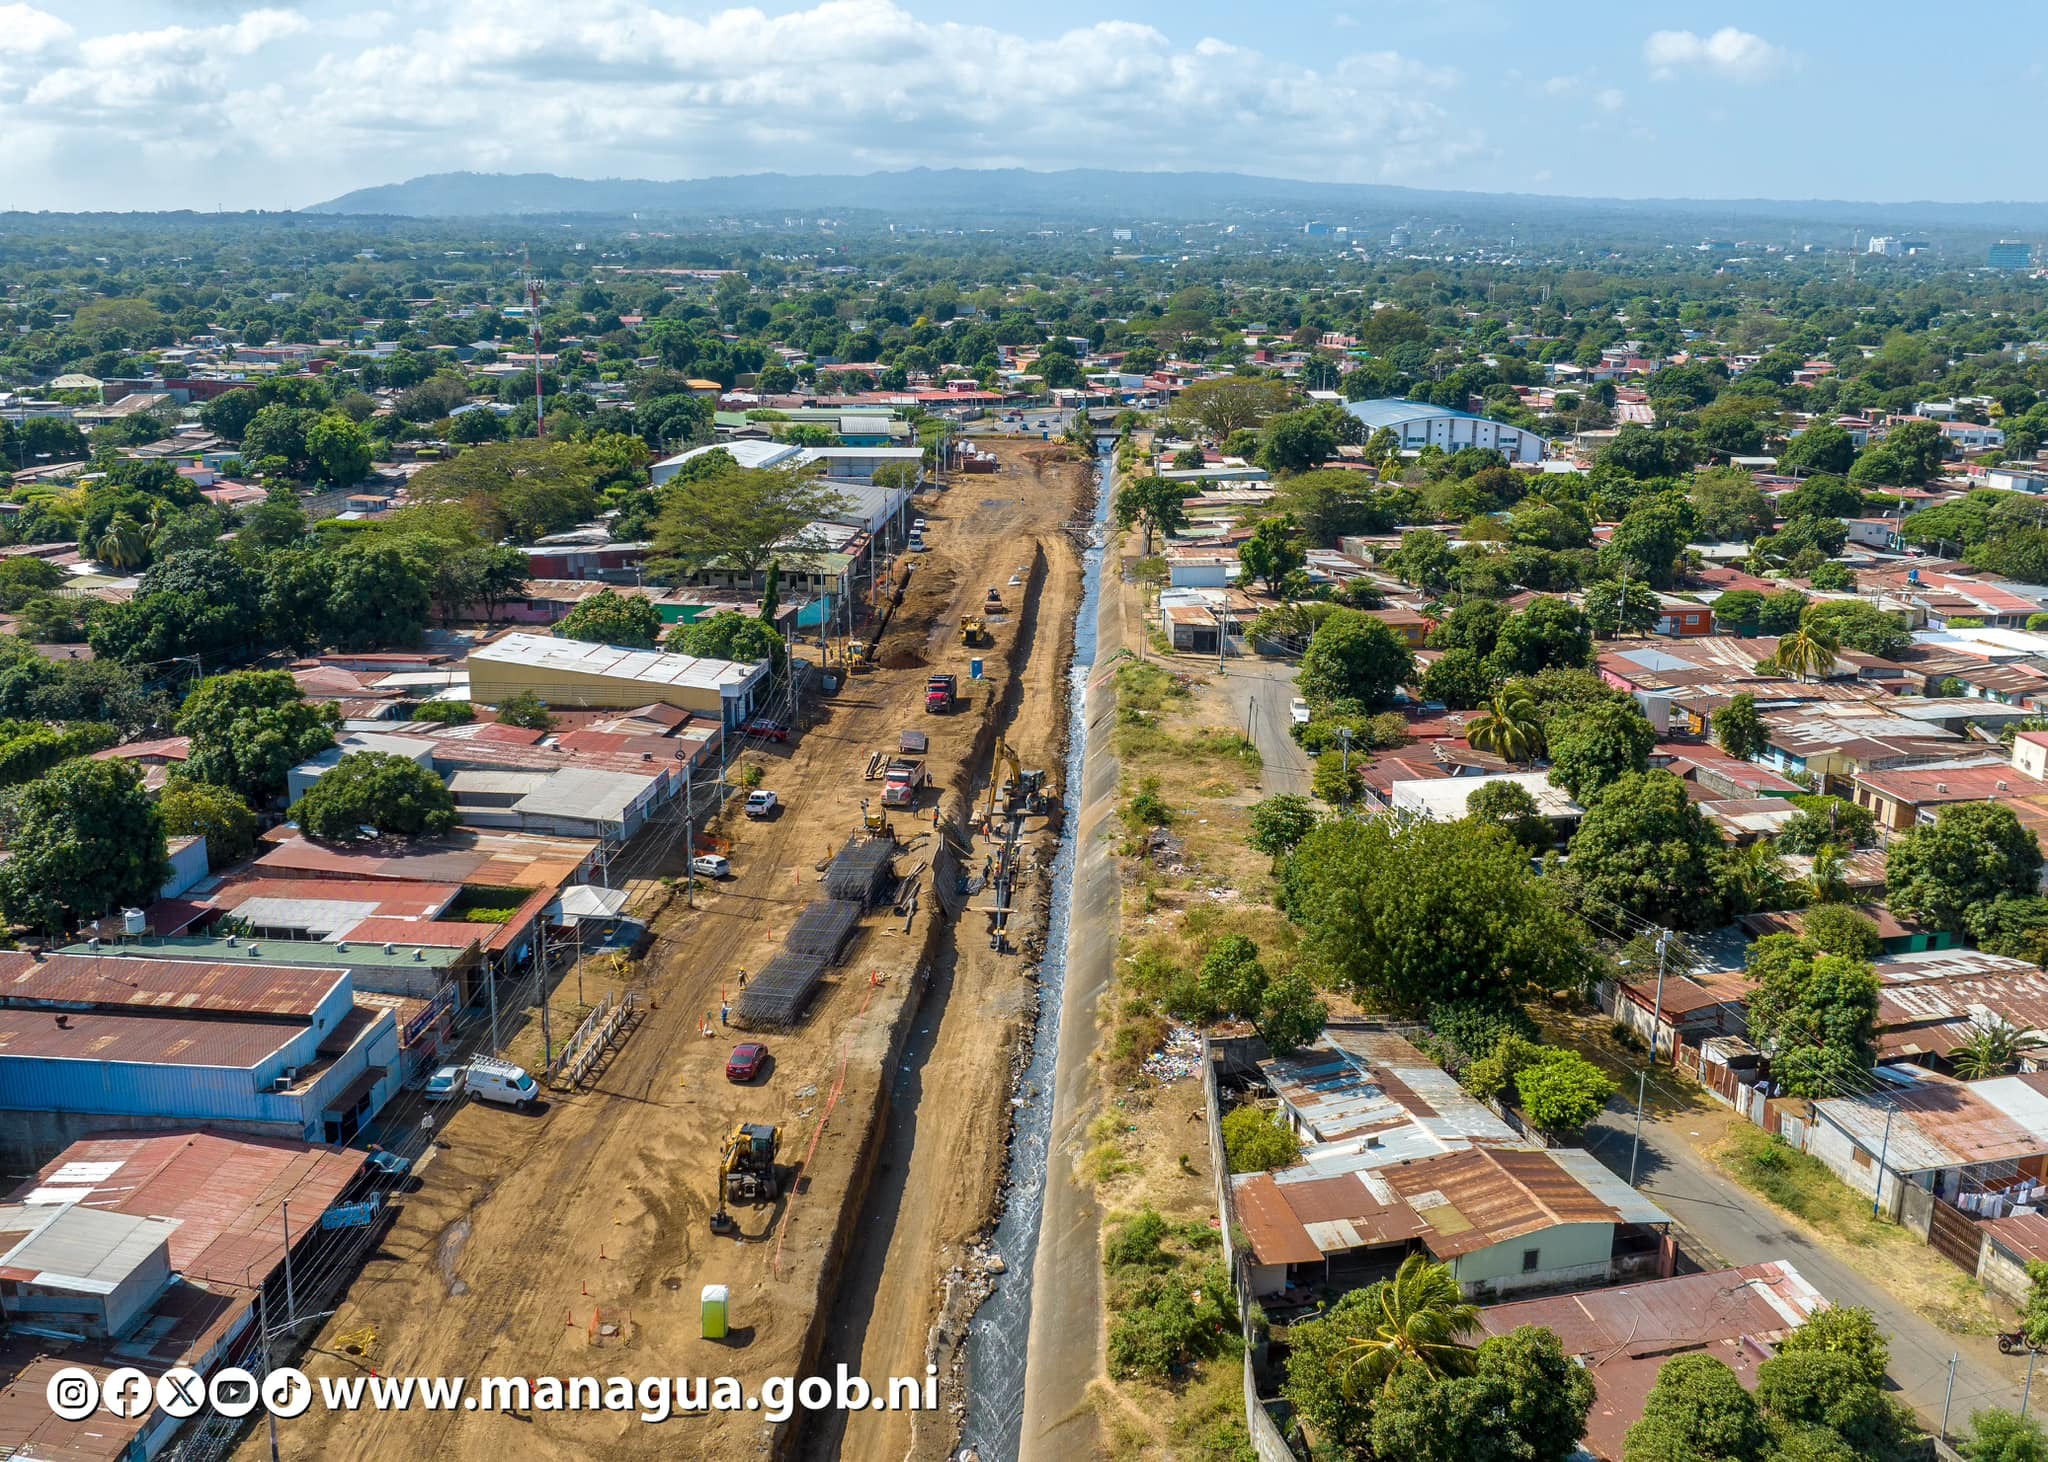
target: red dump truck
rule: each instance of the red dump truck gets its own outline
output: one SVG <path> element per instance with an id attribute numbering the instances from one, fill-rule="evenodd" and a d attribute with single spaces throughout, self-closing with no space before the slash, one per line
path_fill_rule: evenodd
<path id="1" fill-rule="evenodd" d="M 950 673 L 937 673 L 930 676 L 927 683 L 926 700 L 926 712 L 942 714 L 949 712 L 957 702 L 957 677 Z"/>
<path id="2" fill-rule="evenodd" d="M 881 800 L 885 808 L 907 808 L 915 806 L 918 789 L 930 784 L 930 776 L 923 762 L 913 758 L 898 758 L 890 762 L 885 772 L 885 785 Z"/>

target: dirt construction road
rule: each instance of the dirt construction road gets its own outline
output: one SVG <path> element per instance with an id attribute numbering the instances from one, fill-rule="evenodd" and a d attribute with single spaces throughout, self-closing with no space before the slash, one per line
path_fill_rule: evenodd
<path id="1" fill-rule="evenodd" d="M 447 1121 L 419 1185 L 301 1364 L 311 1373 L 399 1376 L 735 1376 L 751 1388 L 767 1376 L 801 1374 L 821 1345 L 871 1379 L 922 1374 L 945 1269 L 987 1217 L 1002 1158 L 1009 1046 L 1029 999 L 1024 960 L 988 951 L 984 914 L 962 913 L 956 961 L 928 885 L 909 929 L 885 908 L 873 916 L 797 1031 L 767 1037 L 773 1066 L 749 1088 L 726 1083 L 722 1065 L 739 1033 L 717 1030 L 715 1013 L 740 968 L 764 965 L 801 907 L 819 894 L 819 865 L 858 828 L 868 758 L 906 727 L 929 732 L 938 804 L 979 865 L 967 808 L 988 777 L 986 750 L 997 706 L 1018 708 L 1006 731 L 1028 766 L 1056 767 L 1064 646 L 1079 588 L 1076 553 L 1061 530 L 1083 512 L 1087 464 L 1047 464 L 1043 444 L 998 445 L 1005 467 L 919 500 L 934 552 L 916 557 L 906 598 L 882 646 L 883 670 L 850 679 L 792 744 L 753 751 L 785 806 L 772 822 L 727 821 L 734 875 L 688 911 L 678 899 L 662 915 L 641 984 L 646 1015 L 588 1091 L 553 1095 L 532 1115 L 468 1102 Z M 776 1455 L 790 1436 L 754 1413 L 683 1415 L 656 1425 L 616 1413 L 470 1411 L 328 1414 L 319 1406 L 281 1428 L 284 1455 L 330 1459 Z M 786 1194 L 772 1207 L 738 1208 L 738 1240 L 710 1235 L 718 1141 L 736 1120 L 779 1123 Z M 907 1098 L 920 1103 L 912 1139 L 869 1160 L 902 1019 L 936 1027 Z M 951 717 L 923 714 L 925 665 L 965 672 L 968 654 L 984 657 L 990 679 Z M 861 1414 L 836 1450 L 848 1456 L 902 1455 L 911 1442 L 909 1415 Z M 1010 598 L 992 649 L 963 650 L 956 631 L 992 584 Z M 899 824 L 901 874 L 931 859 L 933 791 Z M 723 1344 L 699 1338 L 699 1290 L 714 1281 L 731 1286 L 733 1335 Z M 841 1239 L 859 1199 L 886 1205 L 887 1227 Z M 1043 599 L 1026 605 L 1010 576 L 1044 554 Z M 919 1432 L 920 1448 L 944 1450 L 943 1426 Z M 260 1431 L 242 1449 L 251 1460 L 268 1450 Z M 921 966 L 933 991 L 915 1010 Z"/>

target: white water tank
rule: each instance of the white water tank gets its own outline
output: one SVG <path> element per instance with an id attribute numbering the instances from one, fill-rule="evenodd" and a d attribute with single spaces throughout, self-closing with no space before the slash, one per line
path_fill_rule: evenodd
<path id="1" fill-rule="evenodd" d="M 130 937 L 139 937 L 145 933 L 147 925 L 144 911 L 139 908 L 127 908 L 122 911 L 124 932 Z"/>

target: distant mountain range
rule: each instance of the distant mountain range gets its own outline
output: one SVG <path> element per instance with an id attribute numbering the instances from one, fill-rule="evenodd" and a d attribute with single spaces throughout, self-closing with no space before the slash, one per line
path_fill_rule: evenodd
<path id="1" fill-rule="evenodd" d="M 2048 231 L 2048 203 L 1871 203 L 1831 200 L 1594 199 L 1429 190 L 1379 185 L 1311 182 L 1224 173 L 924 168 L 858 176 L 761 174 L 674 181 L 569 178 L 551 174 L 441 173 L 354 191 L 303 210 L 308 213 L 446 218 L 546 215 L 705 215 L 840 212 L 940 213 L 967 210 L 983 216 L 1049 216 L 1111 220 L 1196 220 L 1265 210 L 1312 214 L 1327 211 L 1338 224 L 1350 213 L 1462 215 L 1534 220 L 1561 216 L 1697 219 L 1701 227 L 1763 222 L 1870 231 L 1901 229 L 2031 234 Z"/>

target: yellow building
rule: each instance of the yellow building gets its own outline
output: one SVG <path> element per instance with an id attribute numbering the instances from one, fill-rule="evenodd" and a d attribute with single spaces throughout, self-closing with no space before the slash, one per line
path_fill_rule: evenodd
<path id="1" fill-rule="evenodd" d="M 529 691 L 550 706 L 572 708 L 627 708 L 662 702 L 720 722 L 731 729 L 752 718 L 770 677 L 767 661 L 748 664 L 514 632 L 473 651 L 468 658 L 471 700 L 494 706 L 519 691 Z"/>

